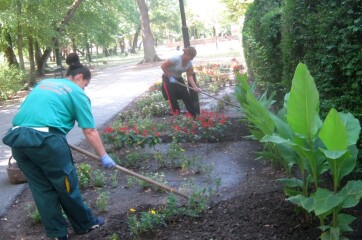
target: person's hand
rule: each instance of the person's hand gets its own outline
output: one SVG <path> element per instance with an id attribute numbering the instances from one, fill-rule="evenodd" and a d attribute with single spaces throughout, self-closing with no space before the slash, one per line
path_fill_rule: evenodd
<path id="1" fill-rule="evenodd" d="M 171 76 L 170 78 L 169 76 L 169 82 L 172 83 L 176 83 L 176 79 L 175 78 Z"/>
<path id="2" fill-rule="evenodd" d="M 192 89 L 194 90 L 194 91 L 198 93 L 201 93 L 201 89 L 197 87 L 196 87 Z"/>
<path id="3" fill-rule="evenodd" d="M 108 157 L 110 156 L 106 153 L 107 154 L 103 154 L 105 155 L 101 157 L 102 166 L 105 168 L 109 168 L 110 169 L 114 168 L 116 164 L 115 163 L 111 157 Z"/>

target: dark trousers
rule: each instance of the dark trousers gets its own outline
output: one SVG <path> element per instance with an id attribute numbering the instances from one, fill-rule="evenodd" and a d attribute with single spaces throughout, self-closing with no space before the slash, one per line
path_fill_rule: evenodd
<path id="1" fill-rule="evenodd" d="M 41 217 L 42 222 L 45 228 L 47 236 L 53 238 L 63 236 L 67 234 L 67 225 L 62 213 L 62 208 L 77 235 L 83 233 L 90 229 L 95 223 L 95 218 L 88 207 L 84 202 L 79 190 L 76 168 L 74 166 L 73 159 L 65 137 L 57 134 L 37 132 L 36 134 L 42 142 L 40 146 L 32 146 L 12 147 L 12 153 L 22 171 L 25 175 L 33 195 L 34 200 Z M 27 142 L 35 136 L 31 132 L 36 130 L 28 129 L 19 134 L 17 138 L 18 142 Z M 25 139 L 23 141 L 19 138 Z"/>
<path id="2" fill-rule="evenodd" d="M 178 102 L 180 98 L 183 102 L 187 110 L 192 116 L 196 116 L 197 113 L 194 108 L 187 88 L 184 86 L 180 85 L 176 83 L 170 83 L 168 78 L 165 74 L 162 77 L 162 92 L 165 99 L 169 100 L 171 109 L 173 114 L 179 114 L 180 112 L 180 108 Z M 184 79 L 182 78 L 176 78 L 176 81 L 180 83 L 185 85 Z"/>

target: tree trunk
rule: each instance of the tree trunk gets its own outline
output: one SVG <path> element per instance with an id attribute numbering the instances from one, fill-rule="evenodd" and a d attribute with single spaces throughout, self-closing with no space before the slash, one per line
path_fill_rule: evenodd
<path id="1" fill-rule="evenodd" d="M 134 36 L 132 43 L 132 47 L 131 48 L 130 53 L 136 53 L 137 44 L 139 35 L 141 31 L 141 26 L 140 24 L 137 28 L 135 33 Z"/>
<path id="2" fill-rule="evenodd" d="M 5 41 L 7 42 L 7 46 L 4 51 L 4 54 L 6 59 L 9 66 L 14 66 L 19 67 L 19 64 L 16 58 L 16 56 L 13 50 L 13 45 L 11 35 L 7 32 L 5 32 Z"/>
<path id="3" fill-rule="evenodd" d="M 90 49 L 90 45 L 88 40 L 86 40 L 86 57 L 88 61 L 88 63 L 91 63 L 92 60 L 91 55 Z"/>
<path id="4" fill-rule="evenodd" d="M 28 38 L 28 43 L 29 59 L 30 69 L 29 80 L 27 82 L 28 86 L 33 86 L 35 84 L 36 80 L 35 75 L 35 71 L 34 50 L 33 39 L 31 35 L 29 33 Z"/>
<path id="5" fill-rule="evenodd" d="M 65 26 L 69 23 L 73 16 L 74 16 L 75 12 L 79 6 L 84 0 L 74 0 L 73 4 L 71 6 L 68 11 L 66 15 L 61 22 L 59 26 L 59 27 L 56 28 L 56 32 L 58 33 L 62 33 L 64 29 Z M 46 63 L 50 55 L 52 49 L 48 48 L 44 51 L 42 58 L 41 59 L 41 65 L 39 69 L 39 65 L 37 70 L 40 75 L 44 75 L 44 71 Z M 55 37 L 53 37 L 52 40 L 52 45 L 55 46 L 58 39 Z"/>
<path id="6" fill-rule="evenodd" d="M 148 11 L 147 4 L 146 6 L 145 0 L 137 0 L 137 3 L 141 14 L 142 32 L 142 36 L 144 51 L 144 59 L 139 63 L 157 62 L 162 60 L 157 56 L 154 43 L 154 40 L 150 26 Z"/>
<path id="7" fill-rule="evenodd" d="M 59 46 L 59 42 L 57 39 L 54 43 L 54 49 L 55 57 L 56 65 L 58 66 L 62 66 L 62 60 L 60 51 Z"/>
<path id="8" fill-rule="evenodd" d="M 35 48 L 35 55 L 36 69 L 36 73 L 39 74 L 38 69 L 41 69 L 41 59 L 42 53 L 38 42 L 36 41 L 34 46 Z"/>
<path id="9" fill-rule="evenodd" d="M 21 1 L 19 0 L 17 0 L 17 36 L 18 34 L 17 42 L 18 54 L 20 66 L 20 69 L 24 71 L 25 69 L 23 53 L 23 41 L 22 24 L 20 20 L 21 18 L 21 12 L 22 8 Z"/>
<path id="10" fill-rule="evenodd" d="M 46 49 L 41 57 L 40 61 L 38 66 L 37 73 L 41 76 L 45 75 L 45 67 L 48 59 L 52 51 L 52 49 L 48 47 L 47 49 L 46 47 Z"/>
<path id="11" fill-rule="evenodd" d="M 124 37 L 121 37 L 119 40 L 119 44 L 121 52 L 121 54 L 124 54 L 125 52 L 125 42 Z"/>
<path id="12" fill-rule="evenodd" d="M 76 53 L 77 50 L 75 42 L 75 38 L 73 36 L 72 41 L 72 45 L 73 53 Z"/>

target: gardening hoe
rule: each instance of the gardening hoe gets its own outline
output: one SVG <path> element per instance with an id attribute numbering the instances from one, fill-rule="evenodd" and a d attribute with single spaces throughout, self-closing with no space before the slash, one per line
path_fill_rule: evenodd
<path id="1" fill-rule="evenodd" d="M 220 101 L 232 106 L 239 110 L 240 110 L 240 107 L 230 102 L 225 101 L 219 98 L 215 97 L 211 95 L 201 91 L 200 93 L 204 94 L 205 95 Z M 193 91 L 197 92 L 196 89 L 195 89 L 191 87 L 176 81 L 176 83 L 182 86 L 184 86 L 188 88 L 193 90 Z"/>
<path id="2" fill-rule="evenodd" d="M 133 176 L 137 178 L 145 181 L 152 184 L 157 186 L 168 191 L 174 193 L 187 199 L 188 199 L 188 196 L 180 192 L 179 192 L 174 189 L 164 185 L 151 179 L 139 174 L 132 171 L 126 168 L 116 165 L 115 167 L 125 173 Z M 69 147 L 74 150 L 87 156 L 96 160 L 99 160 L 99 157 L 91 153 L 73 145 L 69 144 Z"/>

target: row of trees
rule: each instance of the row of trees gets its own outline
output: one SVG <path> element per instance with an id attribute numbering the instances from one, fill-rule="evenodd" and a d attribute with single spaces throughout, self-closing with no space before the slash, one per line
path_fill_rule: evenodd
<path id="1" fill-rule="evenodd" d="M 361 95 L 362 85 L 362 6 L 359 0 L 329 0 L 313 1 L 307 0 L 303 1 L 297 0 L 255 0 L 246 13 L 243 34 L 243 41 L 246 60 L 254 79 L 263 83 L 276 91 L 281 98 L 285 95 L 286 89 L 290 89 L 293 72 L 299 62 L 305 62 L 314 78 L 320 94 L 322 115 L 327 113 L 328 109 L 334 107 L 339 111 L 349 111 L 361 119 L 362 113 L 362 99 Z"/>
<path id="2" fill-rule="evenodd" d="M 149 0 L 147 5 L 145 0 L 121 0 L 94 1 L 88 0 L 66 0 L 62 1 L 52 0 L 2 0 L 0 6 L 0 50 L 9 66 L 16 66 L 25 71 L 25 63 L 29 62 L 29 81 L 34 81 L 36 74 L 44 74 L 45 67 L 50 55 L 54 54 L 57 65 L 62 65 L 62 59 L 70 52 L 77 52 L 87 57 L 90 62 L 94 45 L 106 52 L 118 45 L 123 53 L 127 45 L 131 46 L 131 51 L 135 51 L 142 32 L 142 39 L 145 49 L 145 61 L 157 60 L 156 53 L 154 49 L 154 38 L 169 38 L 180 37 L 181 30 L 180 21 L 177 17 L 179 13 L 178 5 L 176 0 Z M 167 32 L 160 30 L 167 28 Z M 150 27 L 152 22 L 153 32 Z"/>
<path id="3" fill-rule="evenodd" d="M 49 58 L 58 65 L 62 67 L 62 62 L 70 52 L 76 52 L 86 58 L 88 62 L 92 62 L 92 56 L 99 53 L 106 54 L 133 52 L 143 44 L 144 58 L 143 62 L 159 61 L 155 48 L 159 44 L 169 41 L 182 40 L 179 0 L 69 0 L 0 0 L 0 56 L 4 57 L 6 65 L 0 65 L 0 99 L 6 99 L 15 93 L 23 86 L 25 80 L 25 86 L 32 86 L 36 81 L 36 76 L 44 75 Z M 199 9 L 193 6 L 193 1 L 184 0 L 187 20 L 190 36 L 196 38 L 213 34 L 210 25 L 221 20 L 215 17 L 211 22 L 201 18 L 198 14 Z M 211 0 L 231 4 L 231 2 L 243 2 L 243 0 Z M 18 78 L 7 78 L 9 71 L 13 75 L 23 76 L 23 81 Z M 225 20 L 223 24 L 229 24 Z"/>

